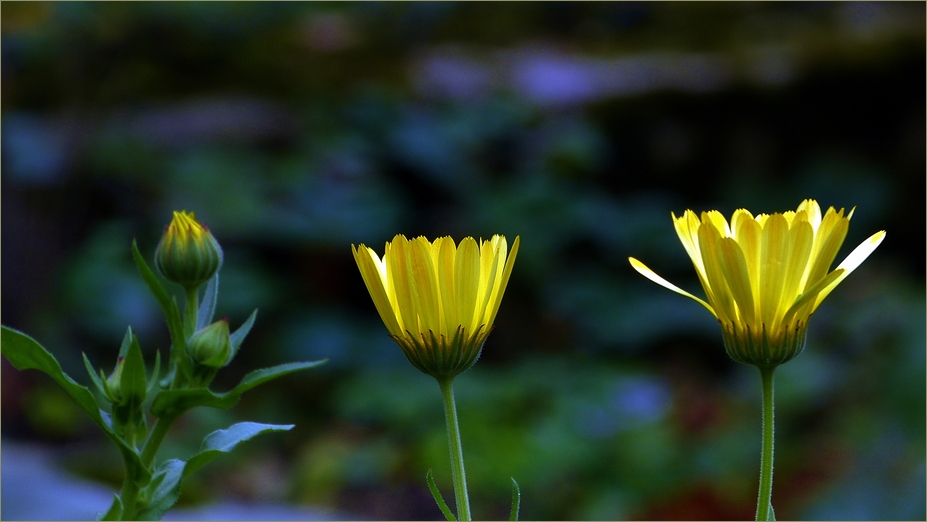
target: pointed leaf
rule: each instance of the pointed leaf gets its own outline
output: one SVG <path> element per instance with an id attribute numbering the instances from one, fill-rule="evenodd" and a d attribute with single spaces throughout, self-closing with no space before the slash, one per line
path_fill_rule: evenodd
<path id="1" fill-rule="evenodd" d="M 123 339 L 118 353 L 119 357 L 126 357 L 130 346 L 134 337 L 132 331 L 131 326 L 129 326 Z"/>
<path id="2" fill-rule="evenodd" d="M 82 356 L 85 366 L 92 381 L 96 387 L 100 394 L 102 394 L 105 398 L 105 390 L 101 379 L 97 372 L 93 367 L 86 355 L 86 354 L 82 352 Z"/>
<path id="3" fill-rule="evenodd" d="M 23 333 L 3 325 L 0 340 L 0 345 L 3 355 L 19 370 L 35 369 L 44 372 L 61 385 L 64 389 L 90 416 L 101 427 L 105 426 L 98 406 L 93 396 L 87 388 L 77 383 L 63 372 L 57 360 L 35 340 Z"/>
<path id="4" fill-rule="evenodd" d="M 126 397 L 140 398 L 139 403 L 143 402 L 147 388 L 146 368 L 139 344 L 136 336 L 131 335 L 131 341 L 125 357 L 121 381 L 122 390 Z"/>
<path id="5" fill-rule="evenodd" d="M 136 520 L 160 520 L 165 512 L 173 506 L 179 497 L 185 462 L 177 459 L 172 459 L 162 464 L 152 477 L 151 481 L 144 489 L 148 494 L 149 502 L 137 515 Z"/>
<path id="6" fill-rule="evenodd" d="M 94 397 L 88 388 L 79 384 L 64 373 L 56 359 L 43 347 L 28 335 L 3 325 L 0 329 L 0 347 L 4 356 L 19 370 L 35 369 L 45 373 L 59 384 L 78 404 L 117 446 L 126 464 L 127 474 L 134 477 L 143 477 L 148 473 L 140 461 L 138 454 L 121 438 L 114 431 L 108 414 L 100 410 Z"/>
<path id="7" fill-rule="evenodd" d="M 157 417 L 167 417 L 179 414 L 189 409 L 199 406 L 205 406 L 223 409 L 228 409 L 235 405 L 243 393 L 263 383 L 299 370 L 312 368 L 320 365 L 328 360 L 283 364 L 277 366 L 253 371 L 246 375 L 236 387 L 226 393 L 215 393 L 205 388 L 189 389 L 163 390 L 154 400 L 150 412 Z"/>
<path id="8" fill-rule="evenodd" d="M 158 302 L 166 318 L 172 343 L 178 348 L 183 345 L 184 340 L 182 324 L 179 309 L 175 300 L 168 293 L 144 260 L 139 251 L 136 243 L 133 239 L 132 248 L 133 258 L 141 275 Z"/>
<path id="9" fill-rule="evenodd" d="M 452 522 L 457 520 L 453 513 L 450 510 L 443 498 L 434 481 L 432 471 L 430 468 L 426 475 L 426 481 L 434 499 L 447 520 Z"/>
<path id="10" fill-rule="evenodd" d="M 110 521 L 119 520 L 123 509 L 121 501 L 119 495 L 114 495 L 113 502 L 108 510 L 104 512 L 99 515 L 98 520 L 106 521 Z"/>
<path id="11" fill-rule="evenodd" d="M 160 351 L 156 351 L 155 363 L 150 377 L 148 383 L 148 387 L 146 393 L 149 404 L 156 390 L 156 389 L 160 384 L 158 381 L 161 361 L 160 356 Z"/>
<path id="12" fill-rule="evenodd" d="M 282 425 L 264 424 L 252 422 L 239 422 L 224 430 L 218 430 L 211 433 L 204 439 L 200 452 L 189 459 L 182 475 L 187 477 L 221 454 L 230 452 L 239 444 L 263 433 L 291 430 L 295 425 Z"/>
<path id="13" fill-rule="evenodd" d="M 214 316 L 217 299 L 219 283 L 219 271 L 208 281 L 206 288 L 203 301 L 200 305 L 198 310 L 197 319 L 196 330 L 199 330 L 211 324 Z"/>
<path id="14" fill-rule="evenodd" d="M 234 332 L 230 334 L 231 348 L 229 357 L 225 364 L 228 365 L 234 358 L 242 343 L 252 327 L 256 318 L 258 310 L 256 308 L 243 325 Z"/>
<path id="15" fill-rule="evenodd" d="M 272 367 L 253 371 L 246 375 L 236 387 L 228 393 L 234 393 L 241 394 L 257 386 L 266 382 L 300 370 L 313 368 L 328 362 L 328 358 L 317 361 L 307 362 L 287 363 Z"/>
<path id="16" fill-rule="evenodd" d="M 511 478 L 513 486 L 512 497 L 512 502 L 509 520 L 512 521 L 517 521 L 519 516 L 520 506 L 520 489 L 517 483 L 514 478 Z"/>

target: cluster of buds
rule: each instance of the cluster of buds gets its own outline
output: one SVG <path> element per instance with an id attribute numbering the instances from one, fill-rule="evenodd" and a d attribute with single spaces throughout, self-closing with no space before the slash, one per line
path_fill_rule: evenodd
<path id="1" fill-rule="evenodd" d="M 166 279 L 182 286 L 186 291 L 196 293 L 201 285 L 213 278 L 221 267 L 223 260 L 222 248 L 206 226 L 196 221 L 194 212 L 174 211 L 171 223 L 167 226 L 155 252 L 155 266 Z M 207 386 L 219 369 L 228 363 L 232 352 L 228 321 L 224 319 L 193 332 L 186 340 L 186 346 L 182 352 L 180 365 L 190 383 L 195 386 Z"/>

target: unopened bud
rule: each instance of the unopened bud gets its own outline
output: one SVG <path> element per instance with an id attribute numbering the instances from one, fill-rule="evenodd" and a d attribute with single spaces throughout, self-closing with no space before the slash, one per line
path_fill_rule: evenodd
<path id="1" fill-rule="evenodd" d="M 155 253 L 155 263 L 160 272 L 169 280 L 188 288 L 195 288 L 208 281 L 220 269 L 223 259 L 223 253 L 219 244 L 206 227 L 196 221 L 194 213 L 183 211 L 174 211 L 172 221 L 165 231 Z"/>

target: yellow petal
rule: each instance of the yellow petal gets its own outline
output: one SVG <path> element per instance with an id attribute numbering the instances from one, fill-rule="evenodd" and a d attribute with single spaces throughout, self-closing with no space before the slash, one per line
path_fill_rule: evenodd
<path id="1" fill-rule="evenodd" d="M 457 312 L 460 323 L 468 332 L 472 332 L 475 309 L 477 300 L 480 275 L 479 250 L 475 240 L 471 237 L 466 237 L 460 243 L 457 249 L 455 267 L 455 284 L 457 291 Z"/>
<path id="2" fill-rule="evenodd" d="M 394 304 L 398 312 L 403 329 L 414 334 L 420 333 L 417 309 L 415 304 L 413 271 L 411 265 L 411 244 L 404 236 L 397 235 L 390 244 L 389 253 L 387 260 L 387 276 L 392 286 L 391 290 L 396 294 Z"/>
<path id="3" fill-rule="evenodd" d="M 437 287 L 437 280 L 432 252 L 432 245 L 425 237 L 418 237 L 410 243 L 411 262 L 407 265 L 411 269 L 410 277 L 412 284 L 414 302 L 418 316 L 421 322 L 419 332 L 426 332 L 430 330 L 437 334 L 442 333 L 442 323 L 439 311 L 440 307 L 440 298 Z"/>
<path id="4" fill-rule="evenodd" d="M 827 296 L 838 285 L 868 257 L 881 243 L 885 237 L 886 233 L 884 230 L 876 233 L 871 236 L 858 246 L 838 265 L 837 270 L 843 270 L 839 277 L 829 284 L 818 295 L 814 307 L 815 310 Z"/>
<path id="5" fill-rule="evenodd" d="M 781 295 L 779 309 L 785 311 L 795 301 L 801 290 L 801 285 L 807 271 L 809 258 L 812 249 L 814 234 L 812 226 L 805 220 L 800 221 L 796 220 L 789 229 L 789 250 L 788 255 L 784 260 L 782 286 L 780 291 Z M 775 325 L 767 325 L 772 327 Z"/>
<path id="6" fill-rule="evenodd" d="M 842 212 L 838 213 L 831 207 L 823 219 L 815 235 L 814 243 L 811 256 L 809 261 L 810 265 L 806 272 L 806 276 L 801 285 L 805 286 L 812 285 L 827 274 L 846 236 L 849 225 L 849 219 L 842 216 Z"/>
<path id="7" fill-rule="evenodd" d="M 788 235 L 788 224 L 783 214 L 771 214 L 763 227 L 760 257 L 761 261 L 760 270 L 760 312 L 761 320 L 764 324 L 771 325 L 775 322 L 779 308 L 782 284 L 784 277 L 784 261 L 787 257 L 789 252 Z"/>
<path id="8" fill-rule="evenodd" d="M 722 271 L 725 275 L 725 279 L 729 286 L 733 299 L 737 306 L 739 315 L 738 319 L 743 323 L 751 325 L 756 325 L 755 304 L 748 269 L 744 256 L 737 242 L 732 238 L 720 238 L 719 245 L 719 254 L 718 258 Z"/>
<path id="9" fill-rule="evenodd" d="M 373 250 L 361 244 L 359 248 L 352 247 L 352 251 L 368 290 L 371 295 L 378 312 L 391 335 L 402 335 L 402 329 L 398 322 L 394 311 L 388 299 L 385 284 L 385 275 L 380 272 L 380 260 Z"/>
<path id="10" fill-rule="evenodd" d="M 488 316 L 487 311 L 492 295 L 493 285 L 497 276 L 497 271 L 501 274 L 501 270 L 498 266 L 497 251 L 493 248 L 492 241 L 482 241 L 480 248 L 480 267 L 479 292 L 477 296 L 476 307 L 473 322 L 474 327 L 480 324 L 484 324 Z"/>
<path id="11" fill-rule="evenodd" d="M 516 236 L 511 251 L 507 254 L 507 258 L 499 285 L 495 302 L 493 306 L 493 310 L 487 322 L 488 326 L 494 324 L 495 318 L 501 303 L 501 301 L 511 274 L 513 266 L 520 244 L 520 236 Z"/>
<path id="12" fill-rule="evenodd" d="M 738 316 L 732 293 L 720 260 L 719 261 L 721 233 L 714 226 L 703 221 L 703 225 L 699 229 L 698 233 L 699 239 L 699 247 L 701 251 L 706 273 L 707 280 L 711 291 L 709 295 L 709 299 L 719 319 L 725 323 L 737 321 Z"/>
<path id="13" fill-rule="evenodd" d="M 741 249 L 749 272 L 749 277 L 751 285 L 751 291 L 755 301 L 759 306 L 760 286 L 760 270 L 761 260 L 760 256 L 761 246 L 762 228 L 754 218 L 748 219 L 741 219 L 741 221 L 735 228 L 735 232 L 737 236 L 737 242 Z M 750 215 L 747 211 L 745 215 Z"/>
<path id="14" fill-rule="evenodd" d="M 443 317 L 444 331 L 448 333 L 454 332 L 460 323 L 459 312 L 457 308 L 457 293 L 455 285 L 455 273 L 456 247 L 452 238 L 444 237 L 435 241 L 436 248 L 438 286 L 441 300 L 441 313 Z"/>
<path id="15" fill-rule="evenodd" d="M 639 273 L 650 280 L 670 290 L 679 294 L 690 298 L 700 303 L 707 309 L 717 318 L 717 315 L 712 307 L 708 303 L 694 295 L 674 285 L 658 275 L 641 262 L 633 257 L 628 257 L 629 261 L 633 268 Z"/>

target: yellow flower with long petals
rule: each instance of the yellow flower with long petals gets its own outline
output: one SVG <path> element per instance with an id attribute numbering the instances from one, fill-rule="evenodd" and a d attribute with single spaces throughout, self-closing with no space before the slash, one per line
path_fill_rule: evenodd
<path id="1" fill-rule="evenodd" d="M 854 208 L 844 217 L 844 209 L 837 211 L 831 206 L 823 216 L 816 200 L 805 199 L 795 211 L 754 216 L 745 209 L 736 209 L 729 224 L 719 211 L 702 212 L 701 219 L 689 209 L 680 218 L 672 214 L 677 233 L 692 261 L 706 295 L 707 302 L 666 281 L 635 258 L 629 258 L 631 265 L 645 277 L 673 291 L 691 298 L 706 307 L 721 324 L 725 346 L 729 355 L 737 361 L 758 366 L 775 366 L 796 356 L 803 348 L 808 319 L 828 294 L 870 255 L 884 239 L 885 231 L 877 232 L 862 243 L 833 271 L 829 269 L 845 238 Z"/>
<path id="2" fill-rule="evenodd" d="M 409 241 L 401 234 L 385 244 L 385 252 L 382 258 L 363 244 L 356 248 L 352 245 L 353 254 L 376 307 L 391 336 L 400 346 L 411 363 L 424 373 L 440 378 L 452 377 L 468 369 L 476 360 L 491 329 L 508 281 L 519 245 L 517 236 L 509 253 L 505 236 L 496 235 L 479 243 L 471 237 L 464 238 L 457 247 L 451 237 L 440 237 L 432 243 L 422 236 Z"/>

